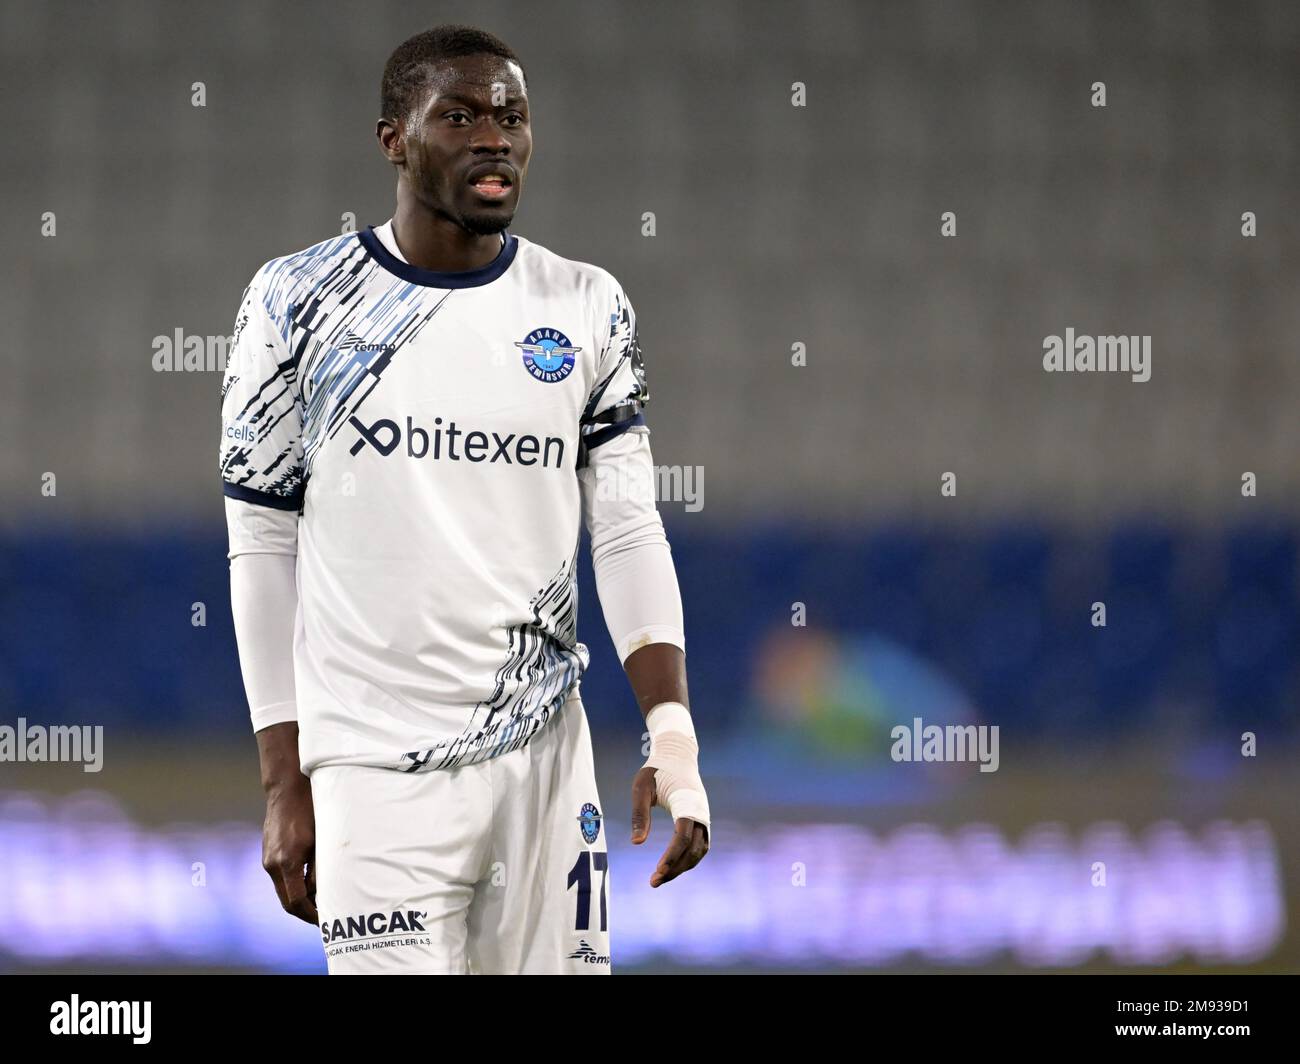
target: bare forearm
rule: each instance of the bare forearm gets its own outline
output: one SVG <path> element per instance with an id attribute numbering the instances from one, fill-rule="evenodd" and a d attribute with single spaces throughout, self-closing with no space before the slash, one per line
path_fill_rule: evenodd
<path id="1" fill-rule="evenodd" d="M 287 788 L 308 786 L 309 779 L 301 773 L 298 743 L 298 726 L 296 720 L 270 726 L 257 732 L 256 736 L 259 752 L 262 786 L 268 797 Z"/>
<path id="2" fill-rule="evenodd" d="M 673 644 L 655 643 L 637 649 L 625 659 L 625 668 L 645 719 L 649 746 L 647 761 L 634 777 L 632 792 L 632 843 L 639 846 L 648 837 L 651 805 L 658 804 L 667 810 L 674 823 L 674 834 L 649 881 L 655 888 L 695 866 L 708 853 L 711 821 L 707 797 L 698 770 L 698 744 L 689 710 L 684 651 Z"/>
<path id="3" fill-rule="evenodd" d="M 677 646 L 666 643 L 654 643 L 640 648 L 629 655 L 624 664 L 625 670 L 643 716 L 657 705 L 667 702 L 677 702 L 689 708 L 684 652 Z"/>
<path id="4" fill-rule="evenodd" d="M 261 764 L 262 783 L 266 796 L 266 815 L 263 831 L 263 867 L 271 877 L 283 909 L 314 926 L 319 918 L 315 903 L 315 874 L 314 859 L 315 831 L 313 798 L 309 778 L 301 773 L 298 749 L 298 726 L 295 720 L 270 726 L 256 732 Z"/>

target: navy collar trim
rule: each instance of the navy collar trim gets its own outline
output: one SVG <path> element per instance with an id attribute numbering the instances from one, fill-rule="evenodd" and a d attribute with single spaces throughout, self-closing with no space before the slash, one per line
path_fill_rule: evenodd
<path id="1" fill-rule="evenodd" d="M 384 269 L 406 281 L 425 286 L 448 289 L 478 287 L 498 279 L 510 266 L 518 250 L 518 240 L 514 235 L 504 230 L 505 241 L 497 257 L 485 266 L 474 270 L 445 272 L 427 270 L 402 261 L 388 251 L 375 233 L 372 225 L 358 232 L 358 237 L 369 253 Z"/>

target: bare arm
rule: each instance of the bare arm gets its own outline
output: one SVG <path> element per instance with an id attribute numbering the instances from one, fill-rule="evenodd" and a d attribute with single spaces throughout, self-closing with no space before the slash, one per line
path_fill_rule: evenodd
<path id="1" fill-rule="evenodd" d="M 664 643 L 655 643 L 643 647 L 633 652 L 625 661 L 624 667 L 644 718 L 656 705 L 667 702 L 676 702 L 689 707 L 685 661 L 685 654 L 679 647 Z"/>
<path id="2" fill-rule="evenodd" d="M 300 772 L 297 722 L 286 722 L 268 727 L 256 733 L 266 802 L 263 841 L 263 867 L 271 877 L 282 906 L 288 912 L 313 925 L 317 924 L 314 848 L 314 810 L 309 779 Z"/>
<path id="3" fill-rule="evenodd" d="M 662 643 L 646 645 L 630 654 L 624 667 L 650 731 L 651 755 L 634 778 L 632 790 L 632 842 L 638 846 L 648 838 L 652 804 L 672 805 L 675 793 L 697 787 L 700 798 L 704 790 L 694 766 L 699 750 L 691 727 L 689 735 L 681 728 L 684 721 L 690 721 L 684 652 L 675 645 Z M 710 848 L 708 820 L 697 820 L 699 805 L 687 802 L 684 810 L 695 815 L 674 817 L 674 833 L 649 882 L 655 888 L 698 865 Z M 663 715 L 663 722 L 653 719 Z"/>

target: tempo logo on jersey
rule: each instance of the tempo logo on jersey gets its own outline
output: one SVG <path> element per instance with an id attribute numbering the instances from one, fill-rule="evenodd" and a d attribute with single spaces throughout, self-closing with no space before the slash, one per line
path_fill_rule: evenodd
<path id="1" fill-rule="evenodd" d="M 580 830 L 584 841 L 589 844 L 593 844 L 599 836 L 601 821 L 601 815 L 595 805 L 591 803 L 585 803 L 582 807 L 578 819 Z"/>
<path id="2" fill-rule="evenodd" d="M 397 350 L 396 345 L 388 342 L 375 342 L 369 341 L 348 330 L 337 345 L 337 350 L 353 350 L 364 353 L 369 352 L 377 352 L 391 354 Z"/>
<path id="3" fill-rule="evenodd" d="M 524 341 L 514 344 L 523 351 L 523 363 L 528 372 L 536 379 L 545 383 L 556 383 L 564 380 L 571 374 L 575 363 L 574 355 L 582 349 L 572 346 L 568 337 L 558 330 L 546 326 L 534 330 L 527 335 Z"/>

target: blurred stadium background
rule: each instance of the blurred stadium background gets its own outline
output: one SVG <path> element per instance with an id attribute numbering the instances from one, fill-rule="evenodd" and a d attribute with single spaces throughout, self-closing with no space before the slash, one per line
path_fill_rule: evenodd
<path id="1" fill-rule="evenodd" d="M 1297 189 L 1300 7 L 1273 3 L 504 3 L 15 3 L 0 8 L 8 254 L 0 260 L 4 382 L 0 400 L 0 722 L 104 725 L 104 768 L 0 763 L 0 970 L 324 971 L 315 932 L 283 915 L 259 863 L 261 799 L 229 612 L 223 517 L 215 463 L 221 371 L 156 372 L 156 338 L 226 336 L 245 282 L 264 260 L 390 216 L 393 179 L 372 143 L 380 70 L 395 44 L 438 21 L 464 21 L 498 33 L 522 55 L 529 77 L 536 150 L 515 231 L 569 257 L 602 264 L 624 283 L 641 319 L 657 463 L 702 469 L 703 507 L 663 502 L 684 592 L 692 698 L 716 822 L 715 850 L 699 870 L 661 892 L 645 885 L 664 827 L 643 854 L 626 845 L 629 783 L 641 760 L 639 717 L 608 643 L 587 564 L 581 631 L 595 658 L 582 690 L 595 733 L 612 857 L 613 956 L 618 970 L 1292 971 L 1300 967 L 1296 556 L 1300 525 Z M 1152 379 L 1042 372 L 1042 338 L 1065 331 L 1152 336 Z M 894 763 L 889 731 L 914 719 L 999 726 L 1000 766 Z M 941 212 L 956 212 L 957 236 L 940 237 Z M 791 106 L 792 82 L 807 83 L 807 107 Z"/>

